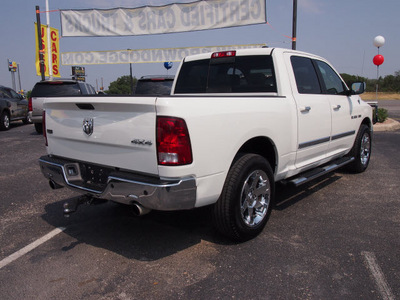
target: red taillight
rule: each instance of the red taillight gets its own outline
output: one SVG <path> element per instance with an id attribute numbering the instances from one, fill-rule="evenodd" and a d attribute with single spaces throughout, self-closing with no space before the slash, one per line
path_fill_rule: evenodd
<path id="1" fill-rule="evenodd" d="M 46 129 L 46 114 L 45 110 L 43 110 L 42 117 L 42 126 L 43 134 L 45 141 L 45 145 L 48 146 L 47 134 Z"/>
<path id="2" fill-rule="evenodd" d="M 212 53 L 211 59 L 212 58 L 219 58 L 228 57 L 232 57 L 236 56 L 236 51 L 234 50 L 230 51 L 216 52 Z"/>
<path id="3" fill-rule="evenodd" d="M 174 166 L 192 164 L 192 154 L 189 133 L 185 122 L 183 119 L 170 117 L 157 117 L 157 145 L 158 163 L 161 165 L 167 165 Z"/>
<path id="4" fill-rule="evenodd" d="M 29 97 L 28 100 L 28 109 L 29 111 L 33 111 L 32 106 L 32 97 Z"/>

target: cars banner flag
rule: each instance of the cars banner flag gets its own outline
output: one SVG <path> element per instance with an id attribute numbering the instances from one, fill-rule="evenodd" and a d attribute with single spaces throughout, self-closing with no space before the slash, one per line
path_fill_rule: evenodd
<path id="1" fill-rule="evenodd" d="M 135 8 L 92 9 L 76 10 L 61 10 L 61 16 L 62 36 L 116 36 L 141 35 L 182 32 L 222 28 L 248 25 L 266 23 L 266 7 L 265 0 L 206 0 L 190 3 L 175 3 L 163 6 L 147 6 Z"/>
<path id="2" fill-rule="evenodd" d="M 249 44 L 247 45 L 239 45 L 192 47 L 171 48 L 149 49 L 126 50 L 106 51 L 71 52 L 61 53 L 61 59 L 62 65 L 84 65 L 107 64 L 139 63 L 144 63 L 177 62 L 182 60 L 185 56 L 204 53 L 253 48 L 259 48 L 266 45 L 264 44 Z"/>
<path id="3" fill-rule="evenodd" d="M 59 50 L 59 33 L 57 29 L 50 27 L 50 33 L 51 61 L 53 77 L 61 77 L 59 65 L 60 61 L 59 59 L 60 55 Z M 42 52 L 43 52 L 45 72 L 45 76 L 49 76 L 49 66 L 47 42 L 47 33 L 48 27 L 45 25 L 41 25 Z M 39 76 L 41 75 L 40 70 L 39 52 L 38 39 L 37 35 L 35 33 L 36 47 L 36 58 L 35 62 L 37 74 Z M 37 25 L 35 22 L 35 32 L 37 32 Z"/>

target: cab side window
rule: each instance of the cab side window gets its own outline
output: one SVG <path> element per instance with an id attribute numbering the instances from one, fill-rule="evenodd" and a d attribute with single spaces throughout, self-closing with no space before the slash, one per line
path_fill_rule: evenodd
<path id="1" fill-rule="evenodd" d="M 346 91 L 346 90 L 345 86 L 340 78 L 337 74 L 329 65 L 324 62 L 320 61 L 317 60 L 316 63 L 321 74 L 322 75 L 322 79 L 325 85 L 326 91 L 327 94 L 338 95 L 344 95 Z"/>
<path id="2" fill-rule="evenodd" d="M 310 58 L 295 56 L 291 56 L 291 62 L 295 78 L 298 91 L 301 94 L 320 94 L 322 93 L 320 85 L 317 74 L 312 61 Z"/>

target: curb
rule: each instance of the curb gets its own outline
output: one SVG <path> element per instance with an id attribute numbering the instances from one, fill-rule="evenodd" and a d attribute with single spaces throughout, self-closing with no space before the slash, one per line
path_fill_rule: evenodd
<path id="1" fill-rule="evenodd" d="M 383 123 L 377 123 L 373 125 L 373 129 L 375 132 L 390 131 L 394 131 L 400 129 L 400 123 L 393 119 L 389 118 Z"/>

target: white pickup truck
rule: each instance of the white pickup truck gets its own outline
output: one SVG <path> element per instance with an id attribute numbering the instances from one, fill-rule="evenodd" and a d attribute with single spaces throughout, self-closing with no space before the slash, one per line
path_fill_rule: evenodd
<path id="1" fill-rule="evenodd" d="M 138 215 L 153 210 L 182 210 L 211 205 L 215 226 L 223 234 L 237 241 L 245 241 L 259 234 L 266 224 L 273 204 L 275 183 L 280 181 L 297 186 L 345 165 L 354 172 L 363 172 L 369 165 L 373 125 L 372 108 L 357 95 L 364 91 L 364 83 L 355 83 L 350 90 L 339 75 L 325 59 L 308 53 L 276 48 L 260 48 L 202 54 L 186 57 L 181 64 L 173 85 L 171 95 L 159 97 L 129 96 L 90 96 L 47 98 L 45 105 L 45 134 L 48 155 L 40 157 L 40 167 L 52 188 L 68 187 L 83 193 L 83 200 L 65 204 L 65 214 L 72 213 L 82 201 L 101 199 L 132 205 Z"/>

